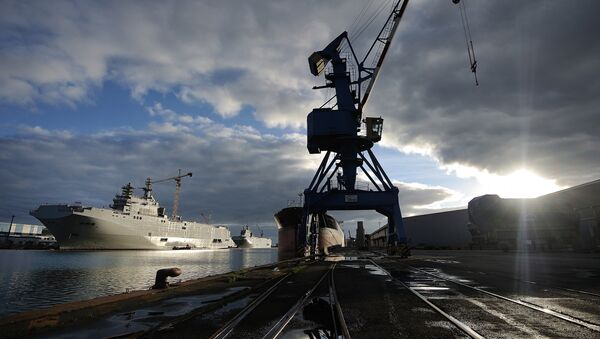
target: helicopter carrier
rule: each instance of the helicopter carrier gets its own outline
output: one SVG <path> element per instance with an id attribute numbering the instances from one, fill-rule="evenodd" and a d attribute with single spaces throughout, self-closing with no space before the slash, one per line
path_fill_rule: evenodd
<path id="1" fill-rule="evenodd" d="M 133 194 L 134 187 L 129 183 L 122 187 L 122 193 L 116 195 L 109 209 L 83 206 L 79 204 L 64 204 L 42 205 L 29 213 L 45 225 L 55 237 L 61 250 L 89 250 L 134 249 L 168 250 L 173 249 L 215 249 L 235 247 L 228 228 L 190 221 L 183 220 L 174 214 L 170 219 L 166 214 L 165 210 L 151 194 L 153 181 L 147 178 L 143 196 L 137 196 Z M 180 180 L 183 176 L 179 176 L 160 181 L 174 179 L 180 188 Z M 184 176 L 191 176 L 190 172 Z"/>

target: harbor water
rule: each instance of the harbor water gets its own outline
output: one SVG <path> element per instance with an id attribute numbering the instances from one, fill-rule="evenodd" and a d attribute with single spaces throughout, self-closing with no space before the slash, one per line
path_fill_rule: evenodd
<path id="1" fill-rule="evenodd" d="M 243 268 L 267 264 L 277 261 L 277 249 L 228 249 L 222 250 L 139 251 L 47 251 L 25 250 L 0 250 L 0 317 L 34 309 L 45 308 L 65 302 L 88 299 L 100 296 L 122 293 L 131 290 L 147 289 L 153 285 L 156 271 L 161 268 L 180 267 L 183 273 L 172 281 L 183 281 L 238 270 Z"/>

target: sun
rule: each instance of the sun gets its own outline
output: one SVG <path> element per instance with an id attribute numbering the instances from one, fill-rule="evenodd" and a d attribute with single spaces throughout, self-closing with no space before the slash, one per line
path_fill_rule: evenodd
<path id="1" fill-rule="evenodd" d="M 542 177 L 533 172 L 526 169 L 520 169 L 508 175 L 501 175 L 491 174 L 481 179 L 484 189 L 491 194 L 497 194 L 503 198 L 533 198 L 559 190 L 563 188 L 557 184 L 555 180 Z"/>

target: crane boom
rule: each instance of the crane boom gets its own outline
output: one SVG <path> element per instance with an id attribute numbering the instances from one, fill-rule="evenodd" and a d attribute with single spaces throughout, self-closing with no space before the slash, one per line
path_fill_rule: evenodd
<path id="1" fill-rule="evenodd" d="M 144 197 L 148 199 L 152 190 L 152 184 L 164 182 L 174 180 L 176 184 L 175 190 L 175 194 L 173 202 L 172 214 L 171 218 L 174 219 L 177 217 L 177 213 L 179 202 L 179 198 L 181 187 L 181 179 L 185 177 L 192 177 L 192 171 L 182 175 L 181 173 L 181 169 L 179 169 L 179 175 L 168 178 L 156 180 L 152 180 L 151 178 L 147 178 L 145 182 L 145 187 L 143 188 L 144 192 Z"/>
<path id="2" fill-rule="evenodd" d="M 179 175 L 173 178 L 174 179 L 176 183 L 175 194 L 173 202 L 172 215 L 172 219 L 178 218 L 177 217 L 177 213 L 179 202 L 179 197 L 181 186 L 181 179 L 189 175 L 191 178 L 192 174 L 191 172 L 190 172 L 184 175 L 181 175 L 181 169 L 179 169 Z"/>
<path id="3" fill-rule="evenodd" d="M 376 58 L 377 61 L 366 90 L 360 102 L 359 111 L 362 111 L 368 100 L 371 92 L 381 68 L 381 67 L 386 56 L 398 26 L 408 4 L 408 0 L 403 0 L 401 8 L 398 8 L 400 4 L 400 0 L 398 0 L 395 5 L 386 22 L 380 31 L 376 39 L 375 39 L 361 63 L 362 66 L 365 61 L 378 43 L 383 43 L 383 48 L 380 55 Z M 386 33 L 386 27 L 390 27 L 388 31 Z M 383 36 L 387 33 L 386 37 Z"/>

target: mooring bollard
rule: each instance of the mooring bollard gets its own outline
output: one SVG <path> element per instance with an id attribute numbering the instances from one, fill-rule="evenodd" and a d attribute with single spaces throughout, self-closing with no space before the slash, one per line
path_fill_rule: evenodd
<path id="1" fill-rule="evenodd" d="M 170 285 L 167 281 L 167 277 L 176 277 L 180 275 L 181 273 L 181 269 L 174 267 L 176 268 L 167 268 L 158 270 L 156 274 L 156 277 L 154 286 L 152 286 L 152 289 L 162 289 L 166 288 Z"/>

